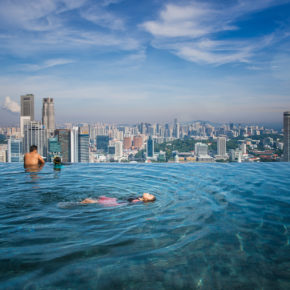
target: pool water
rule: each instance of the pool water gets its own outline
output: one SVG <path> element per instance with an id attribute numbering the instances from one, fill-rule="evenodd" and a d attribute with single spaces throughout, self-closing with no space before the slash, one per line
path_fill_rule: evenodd
<path id="1" fill-rule="evenodd" d="M 53 167 L 47 163 L 40 173 L 25 173 L 21 164 L 0 164 L 0 289 L 192 289 L 290 289 L 290 163 L 229 164 L 79 164 L 66 166 L 60 171 L 53 171 Z M 141 195 L 144 191 L 156 195 L 157 199 L 154 203 L 123 204 L 119 206 L 103 206 L 99 204 L 80 205 L 80 201 L 88 197 L 95 198 L 102 196 L 115 197 L 121 202 L 130 197 Z"/>

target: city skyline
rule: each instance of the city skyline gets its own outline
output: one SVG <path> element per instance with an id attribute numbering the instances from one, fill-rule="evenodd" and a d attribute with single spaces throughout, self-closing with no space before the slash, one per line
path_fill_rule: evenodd
<path id="1" fill-rule="evenodd" d="M 38 1 L 30 0 L 26 2 L 5 0 L 0 2 L 0 48 L 1 69 L 0 76 L 0 124 L 10 123 L 19 109 L 19 96 L 31 93 L 35 95 L 36 119 L 41 120 L 40 110 L 42 98 L 55 98 L 56 122 L 74 121 L 85 122 L 99 121 L 124 123 L 153 122 L 167 122 L 176 118 L 181 121 L 202 120 L 225 122 L 282 125 L 281 113 L 290 109 L 290 59 L 289 55 L 290 39 L 289 23 L 290 1 L 218 1 L 181 1 L 175 4 L 171 1 L 146 1 L 137 4 L 133 1 L 104 0 L 97 3 L 89 0 L 77 1 L 70 0 Z"/>

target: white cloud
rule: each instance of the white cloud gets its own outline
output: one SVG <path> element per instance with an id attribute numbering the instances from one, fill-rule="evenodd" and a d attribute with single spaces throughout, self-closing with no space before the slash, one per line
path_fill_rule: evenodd
<path id="1" fill-rule="evenodd" d="M 50 52 L 57 52 L 58 54 L 66 51 L 73 52 L 80 49 L 90 49 L 129 50 L 135 50 L 140 48 L 140 44 L 138 39 L 126 33 L 125 28 L 124 20 L 108 11 L 102 2 L 92 5 L 86 0 L 81 1 L 71 0 L 42 0 L 12 1 L 4 0 L 0 2 L 0 25 L 8 30 L 10 34 L 4 33 L 0 34 L 0 49 L 5 52 L 18 56 L 30 56 L 40 51 L 43 53 Z M 90 26 L 90 29 L 79 24 L 77 28 L 74 24 L 75 20 L 79 21 L 80 17 L 98 25 L 99 27 Z M 77 13 L 69 14 L 63 13 L 77 8 Z M 100 27 L 108 29 L 105 33 Z M 122 35 L 118 32 L 122 30 Z"/>
<path id="2" fill-rule="evenodd" d="M 14 113 L 20 113 L 20 107 L 18 103 L 14 101 L 8 96 L 6 96 L 5 99 L 4 103 L 3 108 Z"/>
<path id="3" fill-rule="evenodd" d="M 85 19 L 94 23 L 102 27 L 108 28 L 114 30 L 124 30 L 125 28 L 123 19 L 122 19 L 111 13 L 100 7 L 101 6 L 93 5 L 95 6 L 91 6 L 87 9 L 81 11 L 81 16 Z"/>
<path id="4" fill-rule="evenodd" d="M 50 59 L 48 60 L 47 60 L 41 64 L 28 64 L 23 66 L 23 70 L 28 71 L 37 71 L 56 66 L 68 64 L 73 63 L 76 61 L 69 59 Z"/>
<path id="5" fill-rule="evenodd" d="M 239 29 L 234 22 L 246 15 L 266 8 L 270 6 L 280 4 L 287 1 L 276 1 L 272 0 L 260 1 L 245 1 L 232 2 L 235 4 L 221 7 L 216 4 L 193 1 L 185 5 L 168 4 L 164 6 L 159 15 L 158 19 L 143 23 L 140 27 L 148 32 L 154 37 L 152 44 L 155 48 L 168 49 L 178 56 L 189 61 L 199 63 L 206 63 L 218 65 L 227 63 L 244 62 L 248 62 L 257 50 L 261 49 L 273 43 L 275 39 L 272 34 L 264 38 L 243 40 L 235 39 L 224 41 L 217 41 L 219 34 L 224 31 L 234 31 Z"/>

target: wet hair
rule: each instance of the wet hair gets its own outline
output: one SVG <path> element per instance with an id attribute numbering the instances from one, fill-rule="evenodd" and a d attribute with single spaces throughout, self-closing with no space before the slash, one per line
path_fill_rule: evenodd
<path id="1" fill-rule="evenodd" d="M 57 156 L 57 157 L 54 158 L 53 163 L 56 164 L 61 164 L 61 158 Z"/>
<path id="2" fill-rule="evenodd" d="M 144 201 L 145 202 L 152 202 L 156 201 L 156 197 L 154 195 L 153 199 Z"/>
<path id="3" fill-rule="evenodd" d="M 32 151 L 37 150 L 37 146 L 36 145 L 32 145 L 31 147 L 30 145 L 30 152 L 34 152 Z"/>
<path id="4" fill-rule="evenodd" d="M 127 199 L 128 202 L 132 202 L 137 199 L 141 198 L 142 197 L 132 197 Z M 147 200 L 142 202 L 154 202 L 156 199 L 155 195 L 154 198 L 151 200 Z"/>
<path id="5" fill-rule="evenodd" d="M 128 202 L 132 202 L 137 199 L 139 198 L 137 197 L 131 197 L 127 199 Z"/>

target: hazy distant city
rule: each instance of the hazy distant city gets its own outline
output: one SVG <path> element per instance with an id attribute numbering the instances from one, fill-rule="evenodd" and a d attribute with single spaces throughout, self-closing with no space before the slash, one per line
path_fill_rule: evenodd
<path id="1" fill-rule="evenodd" d="M 230 123 L 218 125 L 204 121 L 197 121 L 181 123 L 176 118 L 170 122 L 164 124 L 143 122 L 133 125 L 116 125 L 100 123 L 90 124 L 86 123 L 76 124 L 72 121 L 56 128 L 55 121 L 55 107 L 58 103 L 52 98 L 42 98 L 42 120 L 35 120 L 35 98 L 33 94 L 21 96 L 19 127 L 0 128 L 0 162 L 23 162 L 23 156 L 29 149 L 31 145 L 37 145 L 39 153 L 50 163 L 56 156 L 61 157 L 63 163 L 89 163 L 112 162 L 174 162 L 178 163 L 193 162 L 263 162 L 290 161 L 289 154 L 289 132 L 290 112 L 284 112 L 284 130 L 278 130 L 261 126 Z"/>

